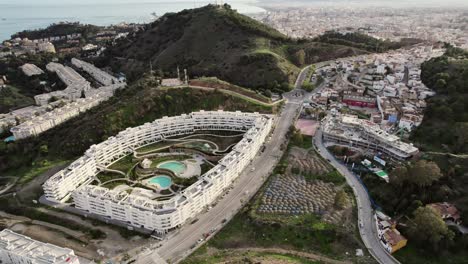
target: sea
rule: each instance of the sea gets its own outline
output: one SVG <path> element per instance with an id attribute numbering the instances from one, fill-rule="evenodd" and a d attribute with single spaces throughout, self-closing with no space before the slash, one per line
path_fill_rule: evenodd
<path id="1" fill-rule="evenodd" d="M 203 6 L 217 1 L 205 1 L 195 0 L 192 1 L 182 0 L 73 0 L 0 0 L 0 42 L 10 38 L 12 34 L 20 31 L 44 28 L 53 23 L 68 21 L 69 22 L 78 22 L 103 26 L 107 25 L 118 24 L 122 22 L 133 23 L 146 23 L 154 20 L 156 16 L 160 16 L 168 12 L 176 12 L 186 9 Z M 232 8 L 244 14 L 250 14 L 254 13 L 265 12 L 265 10 L 257 6 L 255 0 L 230 0 L 221 2 L 231 4 Z"/>

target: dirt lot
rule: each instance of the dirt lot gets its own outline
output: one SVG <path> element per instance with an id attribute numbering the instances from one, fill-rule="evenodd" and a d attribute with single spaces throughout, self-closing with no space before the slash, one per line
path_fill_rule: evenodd
<path id="1" fill-rule="evenodd" d="M 42 242 L 54 244 L 62 247 L 66 247 L 74 250 L 77 255 L 84 257 L 88 259 L 99 259 L 100 257 L 97 251 L 97 247 L 91 243 L 87 243 L 86 239 L 84 235 L 81 239 L 74 238 L 63 233 L 43 226 L 18 223 L 10 227 L 10 229 L 18 233 L 25 235 L 34 239 Z"/>
<path id="2" fill-rule="evenodd" d="M 312 136 L 314 136 L 316 131 L 320 124 L 318 121 L 307 119 L 298 119 L 298 120 L 295 125 L 296 128 L 300 130 L 303 135 Z"/>

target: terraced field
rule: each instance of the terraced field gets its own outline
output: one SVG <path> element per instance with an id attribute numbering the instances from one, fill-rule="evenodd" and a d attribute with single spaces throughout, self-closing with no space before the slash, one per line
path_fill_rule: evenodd
<path id="1" fill-rule="evenodd" d="M 282 216 L 307 215 L 311 214 L 315 215 L 322 221 L 331 224 L 337 224 L 343 221 L 343 215 L 349 215 L 351 205 L 348 195 L 342 191 L 344 180 L 342 176 L 333 171 L 331 167 L 312 149 L 308 150 L 297 147 L 292 147 L 289 151 L 286 161 L 287 166 L 283 173 L 274 175 L 265 188 L 256 209 L 256 213 L 261 219 L 263 215 L 270 219 L 275 215 Z"/>

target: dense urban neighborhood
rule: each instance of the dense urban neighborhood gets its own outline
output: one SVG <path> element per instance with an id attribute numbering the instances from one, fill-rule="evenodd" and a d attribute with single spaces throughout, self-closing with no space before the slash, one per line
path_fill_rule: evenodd
<path id="1" fill-rule="evenodd" d="M 468 41 L 467 10 L 367 6 L 336 4 L 297 7 L 281 3 L 265 3 L 265 13 L 241 15 L 228 4 L 218 3 L 156 17 L 149 23 L 125 23 L 109 26 L 97 26 L 72 22 L 58 22 L 44 29 L 19 31 L 0 45 L 0 263 L 137 263 L 451 263 L 465 263 L 468 258 L 468 190 L 467 186 L 468 104 Z"/>

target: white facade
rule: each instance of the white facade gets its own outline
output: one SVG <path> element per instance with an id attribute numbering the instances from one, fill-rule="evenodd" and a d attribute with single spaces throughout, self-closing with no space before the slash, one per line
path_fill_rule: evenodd
<path id="1" fill-rule="evenodd" d="M 82 69 L 88 73 L 99 82 L 104 85 L 108 86 L 113 84 L 117 84 L 119 81 L 118 79 L 104 71 L 87 62 L 74 58 L 72 58 L 71 63 L 78 68 Z"/>
<path id="2" fill-rule="evenodd" d="M 28 237 L 14 232 L 8 229 L 6 229 L 0 232 L 0 263 L 11 264 L 78 264 L 80 263 L 78 258 L 71 249 L 59 247 L 54 245 L 34 240 Z"/>
<path id="3" fill-rule="evenodd" d="M 86 151 L 85 155 L 67 168 L 51 177 L 43 186 L 46 198 L 55 201 L 63 201 L 72 196 L 76 207 L 84 211 L 104 216 L 127 223 L 133 226 L 153 230 L 159 233 L 164 233 L 184 223 L 188 219 L 197 215 L 206 206 L 210 205 L 232 182 L 250 162 L 257 153 L 264 142 L 272 127 L 272 117 L 255 113 L 213 111 L 207 112 L 201 111 L 174 117 L 167 117 L 133 128 L 128 128 L 117 135 L 97 145 L 93 145 Z M 221 159 L 217 165 L 200 177 L 198 181 L 168 200 L 162 201 L 157 201 L 125 192 L 120 192 L 101 187 L 88 185 L 99 172 L 100 168 L 107 167 L 139 148 L 174 136 L 190 134 L 205 130 L 217 130 L 245 132 L 243 139 L 235 146 L 231 152 Z"/>
<path id="4" fill-rule="evenodd" d="M 40 75 L 44 73 L 40 68 L 33 64 L 27 63 L 22 66 L 20 66 L 21 69 L 26 76 L 30 77 L 36 75 Z"/>
<path id="5" fill-rule="evenodd" d="M 334 117 L 330 115 L 323 120 L 323 130 L 324 140 L 338 143 L 344 145 L 348 145 L 380 152 L 394 159 L 401 160 L 407 159 L 420 152 L 417 148 L 410 144 L 401 141 L 399 137 L 389 134 L 381 129 L 377 124 L 367 120 L 358 119 L 358 117 L 353 115 L 338 115 Z"/>
<path id="6" fill-rule="evenodd" d="M 37 95 L 34 98 L 37 105 L 45 105 L 49 103 L 50 99 L 54 98 L 61 99 L 75 100 L 81 97 L 83 92 L 89 90 L 91 87 L 89 82 L 73 69 L 69 67 L 63 66 L 62 64 L 51 62 L 46 67 L 48 71 L 56 73 L 62 82 L 64 82 L 67 86 L 67 88 L 61 91 L 56 91 L 48 93 Z"/>
<path id="7" fill-rule="evenodd" d="M 116 89 L 123 87 L 126 83 L 119 83 L 114 85 L 103 87 L 99 89 L 93 89 L 86 93 L 86 98 L 79 98 L 72 102 L 61 107 L 53 109 L 52 111 L 36 116 L 29 120 L 11 128 L 10 130 L 16 139 L 20 139 L 32 136 L 35 136 L 56 126 L 98 105 L 102 102 L 108 100 L 113 94 Z"/>

